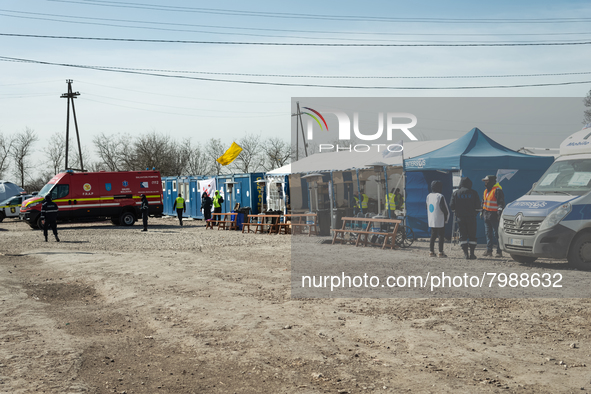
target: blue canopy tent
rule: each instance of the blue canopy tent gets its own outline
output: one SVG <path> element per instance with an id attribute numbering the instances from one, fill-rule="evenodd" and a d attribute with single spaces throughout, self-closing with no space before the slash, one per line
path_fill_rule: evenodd
<path id="1" fill-rule="evenodd" d="M 412 227 L 416 235 L 425 237 L 429 235 L 427 221 L 427 214 L 425 204 L 426 196 L 430 191 L 430 185 L 433 180 L 441 180 L 444 185 L 443 193 L 449 205 L 453 188 L 453 175 L 459 175 L 470 178 L 473 183 L 473 189 L 477 191 L 481 198 L 485 187 L 481 179 L 488 175 L 495 175 L 505 173 L 510 176 L 500 178 L 500 184 L 505 195 L 506 204 L 515 200 L 530 190 L 533 183 L 538 181 L 543 174 L 553 162 L 553 157 L 544 157 L 527 155 L 512 150 L 501 145 L 490 138 L 477 128 L 473 128 L 470 132 L 449 145 L 421 156 L 405 160 L 406 180 L 406 203 L 408 224 Z M 478 243 L 485 243 L 484 226 L 482 220 L 478 220 Z M 451 219 L 446 228 L 446 236 L 451 236 Z"/>

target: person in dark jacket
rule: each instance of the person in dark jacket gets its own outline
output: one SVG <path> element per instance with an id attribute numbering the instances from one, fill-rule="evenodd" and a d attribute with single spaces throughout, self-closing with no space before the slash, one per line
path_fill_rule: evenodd
<path id="1" fill-rule="evenodd" d="M 487 250 L 483 256 L 492 256 L 493 247 L 496 245 L 496 257 L 502 257 L 502 252 L 499 245 L 498 238 L 498 232 L 499 222 L 502 211 L 505 207 L 505 200 L 502 188 L 498 182 L 496 176 L 489 175 L 482 179 L 486 188 L 483 195 L 482 216 L 485 226 L 485 232 L 487 240 Z"/>
<path id="2" fill-rule="evenodd" d="M 58 207 L 56 203 L 52 201 L 50 193 L 45 198 L 41 210 L 41 219 L 43 222 L 43 228 L 44 232 L 45 242 L 48 242 L 48 230 L 50 226 L 57 242 L 60 242 L 59 237 L 58 239 L 57 225 L 56 221 L 58 212 Z"/>
<path id="3" fill-rule="evenodd" d="M 430 248 L 430 257 L 435 257 L 434 246 L 436 238 L 439 238 L 439 257 L 447 257 L 444 252 L 445 223 L 447 223 L 449 216 L 449 212 L 445 198 L 442 194 L 443 186 L 441 181 L 436 180 L 431 183 L 431 192 L 426 199 L 427 212 L 428 216 L 428 224 L 431 229 Z"/>
<path id="4" fill-rule="evenodd" d="M 481 209 L 481 202 L 477 192 L 472 189 L 472 181 L 466 177 L 461 179 L 460 188 L 453 192 L 450 204 L 451 210 L 455 212 L 460 234 L 460 244 L 463 250 L 466 259 L 477 259 L 474 253 L 477 243 L 477 216 Z"/>
<path id="5" fill-rule="evenodd" d="M 149 204 L 147 198 L 144 194 L 141 194 L 141 204 L 140 209 L 142 213 L 143 225 L 143 230 L 141 231 L 147 231 L 148 224 Z"/>
<path id="6" fill-rule="evenodd" d="M 396 188 L 394 195 L 395 209 L 398 210 L 402 210 L 404 207 L 404 198 L 400 192 L 400 188 Z"/>
<path id="7" fill-rule="evenodd" d="M 205 190 L 202 195 L 201 202 L 201 208 L 203 212 L 205 221 L 206 220 L 211 220 L 211 211 L 213 203 L 213 201 L 211 197 L 210 198 Z"/>

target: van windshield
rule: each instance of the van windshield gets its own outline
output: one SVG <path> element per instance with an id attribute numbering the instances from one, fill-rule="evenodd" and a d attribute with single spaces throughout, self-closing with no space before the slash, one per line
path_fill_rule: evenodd
<path id="1" fill-rule="evenodd" d="M 39 191 L 38 196 L 45 197 L 51 189 L 51 188 L 55 186 L 55 184 L 47 184 Z"/>
<path id="2" fill-rule="evenodd" d="M 532 194 L 557 194 L 582 195 L 591 191 L 591 160 L 587 159 L 580 159 L 576 160 L 566 160 L 553 163 L 531 191 Z"/>

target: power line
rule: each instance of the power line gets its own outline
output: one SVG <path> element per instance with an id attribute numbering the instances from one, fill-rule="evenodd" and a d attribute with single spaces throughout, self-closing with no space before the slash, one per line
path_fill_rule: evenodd
<path id="1" fill-rule="evenodd" d="M 213 112 L 227 113 L 230 111 L 208 109 L 198 108 L 184 107 L 164 105 L 160 103 L 151 103 L 136 101 L 128 100 L 106 96 L 85 93 L 85 95 L 89 95 L 93 97 L 98 97 L 100 98 L 132 103 L 137 104 L 162 107 L 174 108 L 182 110 Z M 280 114 L 284 114 L 284 111 L 280 112 L 275 111 L 271 112 L 264 112 L 242 111 L 231 111 L 231 113 L 240 114 L 258 114 L 261 116 L 276 116 Z"/>
<path id="2" fill-rule="evenodd" d="M 191 24 L 150 21 L 140 21 L 136 20 L 74 16 L 8 10 L 0 9 L 0 12 L 5 12 L 23 15 L 32 15 L 56 18 L 63 18 L 76 19 L 84 21 L 95 21 L 120 22 L 138 24 L 148 24 L 162 26 L 176 26 L 219 29 L 246 31 L 255 31 L 293 33 L 326 34 L 357 35 L 400 36 L 454 36 L 458 37 L 468 36 L 472 37 L 477 36 L 485 37 L 486 36 L 549 36 L 572 35 L 589 35 L 591 32 L 563 32 L 541 33 L 450 33 L 437 32 L 435 33 L 382 32 L 376 31 L 372 32 L 362 31 L 328 31 L 316 30 L 282 29 L 262 28 L 210 25 Z M 185 32 L 203 32 L 201 31 L 174 29 L 163 29 L 139 26 L 134 26 L 103 24 L 96 24 L 99 25 L 145 29 Z M 45 20 L 69 23 L 84 23 L 80 22 L 46 18 L 41 18 L 4 14 L 0 14 L 4 16 L 17 18 L 39 20 Z M 212 34 L 237 34 L 229 32 L 205 32 Z M 322 39 L 318 37 L 305 37 L 307 38 Z M 268 35 L 267 37 L 286 37 Z M 293 36 L 286 36 L 292 38 L 297 38 Z"/>
<path id="3" fill-rule="evenodd" d="M 132 89 L 124 88 L 102 84 L 98 84 L 77 79 L 77 84 L 86 84 L 94 86 L 98 86 L 111 89 L 133 92 L 145 94 L 161 96 L 168 97 L 180 98 L 203 101 L 214 102 L 226 102 L 237 103 L 260 104 L 266 104 L 285 105 L 290 103 L 289 98 L 286 102 L 276 101 L 241 100 L 216 99 L 209 97 L 200 97 L 184 96 L 165 94 L 161 92 L 148 92 L 150 91 Z"/>
<path id="4" fill-rule="evenodd" d="M 225 72 L 194 71 L 182 70 L 151 69 L 141 68 L 117 67 L 110 66 L 89 66 L 95 68 L 147 72 L 158 72 L 184 74 L 197 74 L 216 75 L 237 76 L 260 77 L 297 78 L 326 79 L 465 79 L 488 78 L 542 77 L 555 76 L 586 75 L 591 74 L 591 71 L 553 73 L 523 74 L 510 74 L 488 75 L 462 75 L 440 76 L 357 76 L 335 75 L 303 75 L 247 73 Z"/>
<path id="5" fill-rule="evenodd" d="M 97 66 L 91 66 L 49 62 L 0 56 L 0 61 L 9 61 L 77 68 L 138 75 L 168 78 L 192 80 L 256 85 L 292 87 L 306 87 L 325 88 L 348 89 L 387 90 L 459 90 L 482 89 L 500 89 L 515 88 L 538 87 L 559 86 L 589 84 L 591 81 L 574 81 L 551 83 L 519 84 L 513 85 L 495 85 L 473 86 L 430 87 L 396 86 L 366 86 L 344 85 L 331 85 L 292 83 L 287 83 L 260 81 L 252 81 L 219 79 L 187 76 L 185 75 L 173 75 L 105 68 Z"/>
<path id="6" fill-rule="evenodd" d="M 115 104 L 97 100 L 90 99 L 85 97 L 81 100 L 87 101 L 94 102 L 106 105 L 143 111 L 147 111 L 153 113 L 159 113 L 175 115 L 184 116 L 204 118 L 225 118 L 223 119 L 232 118 L 263 118 L 280 117 L 284 116 L 284 113 L 273 115 L 251 115 L 253 116 L 245 115 L 234 116 L 226 115 L 214 115 L 192 114 L 173 112 L 164 111 L 151 109 L 141 108 L 125 105 Z"/>
<path id="7" fill-rule="evenodd" d="M 343 21 L 356 21 L 422 23 L 496 23 L 559 23 L 590 22 L 591 18 L 580 17 L 568 18 L 533 18 L 529 19 L 523 18 L 437 18 L 389 17 L 332 15 L 289 13 L 266 12 L 220 9 L 208 8 L 153 5 L 148 4 L 93 0 L 85 1 L 63 0 L 47 0 L 54 2 L 80 4 L 108 7 L 141 9 L 174 12 L 186 12 L 238 16 L 277 18 L 304 19 L 330 20 Z"/>
<path id="8" fill-rule="evenodd" d="M 545 42 L 530 42 L 496 43 L 492 42 L 488 43 L 434 43 L 406 44 L 400 43 L 396 44 L 378 43 L 369 44 L 347 43 L 290 43 L 268 42 L 216 41 L 188 40 L 141 39 L 121 38 L 91 37 L 67 36 L 39 35 L 8 33 L 0 33 L 0 36 L 33 38 L 56 39 L 79 40 L 104 41 L 129 42 L 164 43 L 191 44 L 235 45 L 266 46 L 301 46 L 324 47 L 509 47 L 532 46 L 557 46 L 590 45 L 591 41 Z"/>

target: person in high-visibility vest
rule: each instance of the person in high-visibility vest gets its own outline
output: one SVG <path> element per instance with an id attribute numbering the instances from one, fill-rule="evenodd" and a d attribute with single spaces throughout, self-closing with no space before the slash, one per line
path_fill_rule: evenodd
<path id="1" fill-rule="evenodd" d="M 390 213 L 393 215 L 395 210 L 396 210 L 396 203 L 395 198 L 394 189 L 393 187 L 391 191 L 390 189 L 390 193 L 386 194 L 386 199 L 385 197 L 386 203 L 386 210 L 388 210 L 388 209 L 393 212 Z"/>
<path id="2" fill-rule="evenodd" d="M 220 195 L 219 190 L 216 190 L 213 199 L 214 215 L 213 218 L 214 222 L 213 225 L 216 225 L 215 220 L 219 220 L 219 216 L 214 213 L 222 213 L 222 207 L 221 205 L 224 201 L 223 197 Z"/>
<path id="3" fill-rule="evenodd" d="M 355 192 L 354 194 L 355 204 L 355 208 L 358 208 L 356 209 L 362 208 L 363 210 L 367 210 L 368 206 L 369 198 L 364 192 L 361 192 L 361 202 L 359 196 L 359 192 Z"/>
<path id="4" fill-rule="evenodd" d="M 499 245 L 498 238 L 498 229 L 501 213 L 505 206 L 504 192 L 497 180 L 496 176 L 489 175 L 482 179 L 486 187 L 483 194 L 482 210 L 482 218 L 484 219 L 485 229 L 485 233 L 487 241 L 487 250 L 484 254 L 484 256 L 492 257 L 492 251 L 494 246 L 496 245 L 496 257 L 502 257 L 502 252 Z"/>
<path id="5" fill-rule="evenodd" d="M 187 211 L 186 210 L 185 200 L 182 198 L 182 194 L 180 193 L 179 192 L 178 196 L 173 204 L 173 209 L 176 209 L 177 215 L 181 226 L 183 226 L 182 218 L 183 212 Z"/>

